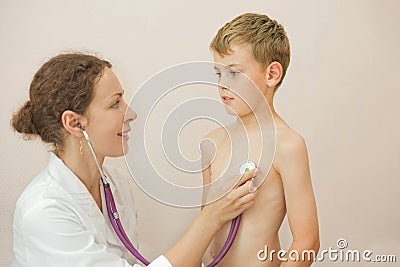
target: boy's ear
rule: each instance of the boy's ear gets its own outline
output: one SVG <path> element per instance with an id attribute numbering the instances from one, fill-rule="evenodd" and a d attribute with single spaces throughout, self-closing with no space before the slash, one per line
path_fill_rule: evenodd
<path id="1" fill-rule="evenodd" d="M 281 80 L 282 76 L 282 65 L 278 62 L 275 61 L 270 64 L 269 65 L 266 70 L 266 82 L 269 88 L 270 87 L 276 87 Z"/>
<path id="2" fill-rule="evenodd" d="M 67 132 L 74 136 L 75 136 L 79 138 L 83 136 L 82 129 L 83 127 L 84 129 L 84 122 L 81 121 L 82 117 L 83 116 L 78 115 L 77 113 L 70 110 L 67 110 L 62 113 L 61 117 L 62 123 Z"/>

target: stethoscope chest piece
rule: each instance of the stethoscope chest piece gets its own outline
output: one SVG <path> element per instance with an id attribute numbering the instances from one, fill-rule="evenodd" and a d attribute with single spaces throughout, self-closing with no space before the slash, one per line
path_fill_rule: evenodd
<path id="1" fill-rule="evenodd" d="M 249 160 L 246 160 L 242 162 L 239 165 L 238 171 L 239 175 L 241 175 L 250 170 L 256 168 L 256 167 L 255 163 Z"/>
<path id="2" fill-rule="evenodd" d="M 239 175 L 243 175 L 246 172 L 252 169 L 256 168 L 256 167 L 255 163 L 249 160 L 245 160 L 239 164 L 239 170 L 238 168 Z M 248 189 L 250 193 L 255 192 L 257 189 L 256 185 L 255 187 L 255 183 L 254 176 L 251 180 L 251 182 Z"/>

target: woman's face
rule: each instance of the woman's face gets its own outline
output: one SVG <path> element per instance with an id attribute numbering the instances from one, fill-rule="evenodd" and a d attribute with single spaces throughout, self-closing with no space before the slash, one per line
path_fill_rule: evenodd
<path id="1" fill-rule="evenodd" d="M 123 96 L 124 92 L 120 83 L 117 77 L 111 69 L 106 67 L 103 74 L 95 84 L 94 91 L 94 97 L 87 110 L 86 115 L 87 120 L 84 126 L 90 138 L 95 151 L 98 157 L 116 157 L 124 155 L 128 150 L 127 142 L 129 138 L 130 126 L 130 122 L 136 119 L 137 115 L 125 102 Z"/>

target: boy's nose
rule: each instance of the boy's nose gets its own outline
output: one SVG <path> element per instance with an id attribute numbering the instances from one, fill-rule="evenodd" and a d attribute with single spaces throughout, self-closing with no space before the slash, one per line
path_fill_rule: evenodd
<path id="1" fill-rule="evenodd" d="M 227 79 L 226 79 L 222 77 L 221 78 L 218 82 L 218 84 L 219 88 L 224 89 L 228 89 L 229 87 L 228 82 L 227 84 Z"/>
<path id="2" fill-rule="evenodd" d="M 221 75 L 221 77 L 219 81 L 218 82 L 218 86 L 220 89 L 221 90 L 231 90 L 231 87 L 234 83 L 229 77 L 225 77 L 228 75 Z"/>
<path id="3" fill-rule="evenodd" d="M 225 91 L 229 90 L 227 91 L 231 90 L 226 86 L 220 84 L 218 87 L 219 93 L 221 94 L 225 93 L 223 92 Z"/>

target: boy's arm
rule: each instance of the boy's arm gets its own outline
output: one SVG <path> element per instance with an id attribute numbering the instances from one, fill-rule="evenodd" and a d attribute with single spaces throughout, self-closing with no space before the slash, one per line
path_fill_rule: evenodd
<path id="1" fill-rule="evenodd" d="M 208 264 L 209 263 L 214 260 L 214 240 L 212 240 L 206 251 L 203 257 L 203 262 Z M 202 171 L 203 175 L 203 185 L 206 185 L 211 183 L 211 165 Z M 203 192 L 203 198 L 202 200 L 203 206 L 207 200 L 207 194 Z"/>
<path id="2" fill-rule="evenodd" d="M 200 146 L 201 154 L 202 169 L 203 185 L 204 186 L 211 184 L 211 173 L 212 175 L 211 166 L 211 160 L 212 158 L 210 148 L 210 144 L 211 144 L 209 139 L 206 139 L 201 142 Z M 203 263 L 207 263 L 211 262 L 214 258 L 213 257 L 214 243 L 212 240 L 206 251 L 203 257 Z M 202 202 L 202 209 L 204 204 L 206 204 L 208 196 L 208 190 L 203 187 Z"/>
<path id="3" fill-rule="evenodd" d="M 310 266 L 317 254 L 319 249 L 319 233 L 316 206 L 310 175 L 308 156 L 306 145 L 303 138 L 296 133 L 285 133 L 279 143 L 277 147 L 275 162 L 274 166 L 281 175 L 284 189 L 288 219 L 293 238 L 293 242 L 286 256 L 288 262 L 282 262 L 281 267 L 296 266 L 296 267 L 305 266 Z M 292 261 L 289 256 L 292 255 L 292 258 L 298 254 L 290 253 L 293 250 L 297 250 L 300 257 L 300 261 Z M 303 253 L 304 250 L 309 250 L 312 252 L 308 253 Z M 310 261 L 307 259 L 309 254 L 312 256 Z M 301 259 L 303 254 L 305 255 L 305 260 Z M 313 257 L 312 251 L 316 253 Z"/>
<path id="4" fill-rule="evenodd" d="M 212 173 L 211 168 L 212 161 L 214 157 L 216 150 L 214 141 L 208 136 L 207 136 L 201 141 L 200 146 L 201 157 L 203 184 L 202 205 L 206 204 L 208 197 L 210 193 L 210 189 L 207 185 L 211 184 L 211 177 Z"/>

